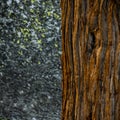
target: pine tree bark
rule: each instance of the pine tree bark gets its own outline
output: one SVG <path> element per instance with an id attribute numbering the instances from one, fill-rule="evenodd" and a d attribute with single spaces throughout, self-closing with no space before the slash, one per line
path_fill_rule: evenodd
<path id="1" fill-rule="evenodd" d="M 120 1 L 118 0 L 61 0 L 62 18 L 62 69 L 63 73 L 62 90 L 63 88 L 62 95 L 62 120 L 120 120 Z"/>

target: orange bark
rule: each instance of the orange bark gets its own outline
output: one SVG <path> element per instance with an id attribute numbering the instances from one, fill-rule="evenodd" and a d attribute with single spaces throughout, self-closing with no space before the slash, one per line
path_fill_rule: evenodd
<path id="1" fill-rule="evenodd" d="M 120 120 L 120 4 L 119 0 L 65 0 L 61 0 L 62 18 L 62 69 L 63 73 L 62 90 L 63 88 L 62 95 L 62 120 Z"/>

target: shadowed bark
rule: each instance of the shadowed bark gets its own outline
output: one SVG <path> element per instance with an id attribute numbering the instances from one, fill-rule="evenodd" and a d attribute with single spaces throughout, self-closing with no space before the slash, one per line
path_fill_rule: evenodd
<path id="1" fill-rule="evenodd" d="M 62 18 L 62 67 L 63 73 L 62 90 L 63 88 L 62 96 L 63 100 L 62 101 L 62 120 L 120 120 L 120 1 L 118 0 L 61 0 Z"/>

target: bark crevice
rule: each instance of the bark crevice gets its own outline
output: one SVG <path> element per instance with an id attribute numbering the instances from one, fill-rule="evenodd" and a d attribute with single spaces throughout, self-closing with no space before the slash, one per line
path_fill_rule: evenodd
<path id="1" fill-rule="evenodd" d="M 120 6 L 118 1 L 108 0 L 87 0 L 89 1 L 81 0 L 65 0 L 61 2 L 62 10 L 62 45 L 63 43 L 62 49 L 63 51 L 62 56 L 63 68 L 62 66 L 63 72 L 63 91 L 62 112 L 62 120 L 119 120 L 120 108 L 120 49 Z M 67 5 L 67 10 L 66 8 Z"/>

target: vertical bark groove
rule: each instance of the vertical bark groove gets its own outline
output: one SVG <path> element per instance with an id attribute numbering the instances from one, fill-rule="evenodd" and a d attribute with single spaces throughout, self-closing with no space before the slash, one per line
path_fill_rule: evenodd
<path id="1" fill-rule="evenodd" d="M 83 0 L 61 0 L 62 18 L 62 65 L 63 73 L 62 90 L 63 88 L 62 96 L 63 100 L 62 101 L 62 120 L 120 120 L 120 4 L 119 0 L 87 0 L 89 1 Z"/>

